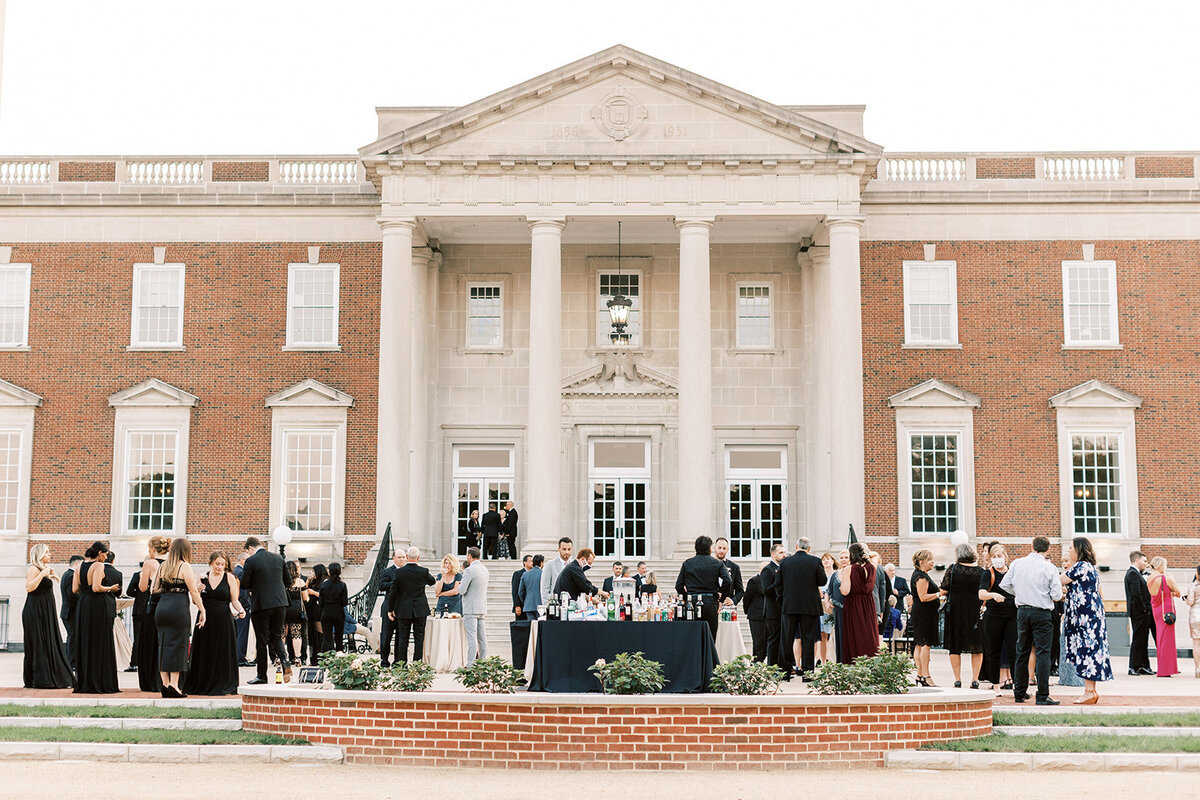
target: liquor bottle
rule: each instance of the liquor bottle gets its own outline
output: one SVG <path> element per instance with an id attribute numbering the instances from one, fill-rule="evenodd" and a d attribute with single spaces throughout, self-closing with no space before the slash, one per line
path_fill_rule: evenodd
<path id="1" fill-rule="evenodd" d="M 694 608 L 690 595 L 687 599 L 685 607 L 685 613 L 684 617 L 686 621 L 694 621 L 695 618 L 694 613 Z"/>
<path id="2" fill-rule="evenodd" d="M 275 684 L 283 684 L 283 672 L 281 664 L 277 662 L 275 669 Z"/>
<path id="3" fill-rule="evenodd" d="M 732 606 L 731 617 L 731 621 L 736 622 L 737 620 L 737 615 L 736 606 Z"/>
<path id="4" fill-rule="evenodd" d="M 620 621 L 627 621 L 626 608 L 624 604 L 622 604 L 618 607 L 617 614 L 617 619 Z"/>
<path id="5" fill-rule="evenodd" d="M 607 603 L 607 619 L 610 621 L 614 621 L 617 617 L 615 600 L 614 596 L 610 594 Z"/>

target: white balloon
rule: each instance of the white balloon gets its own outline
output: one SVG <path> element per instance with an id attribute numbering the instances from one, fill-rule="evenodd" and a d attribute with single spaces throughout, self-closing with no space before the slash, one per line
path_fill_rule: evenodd
<path id="1" fill-rule="evenodd" d="M 950 542 L 952 546 L 957 547 L 968 542 L 968 537 L 965 531 L 961 530 L 954 530 L 950 535 Z"/>

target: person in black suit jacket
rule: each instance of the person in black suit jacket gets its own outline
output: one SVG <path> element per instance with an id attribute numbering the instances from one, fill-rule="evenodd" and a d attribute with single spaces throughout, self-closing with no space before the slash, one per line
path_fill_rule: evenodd
<path id="1" fill-rule="evenodd" d="M 728 559 L 729 543 L 725 537 L 720 537 L 714 541 L 714 556 L 725 565 L 730 574 L 732 582 L 732 591 L 726 599 L 726 605 L 736 605 L 741 602 L 745 591 L 740 568 L 736 563 Z"/>
<path id="2" fill-rule="evenodd" d="M 517 550 L 518 520 L 519 516 L 513 502 L 510 500 L 505 503 L 505 513 L 501 533 L 507 538 L 510 556 L 516 558 Z"/>
<path id="3" fill-rule="evenodd" d="M 766 650 L 767 642 L 765 616 L 765 600 L 761 586 L 761 572 L 751 577 L 746 584 L 745 590 L 742 600 L 745 614 L 749 622 L 752 640 L 752 653 L 754 660 L 762 662 L 766 660 Z M 763 570 L 767 569 L 764 563 Z"/>
<path id="4" fill-rule="evenodd" d="M 149 592 L 141 592 L 140 587 L 141 564 L 139 570 L 134 573 L 126 590 L 126 595 L 134 599 L 131 610 L 133 621 L 133 631 L 131 656 L 129 665 L 124 672 L 138 672 L 139 638 L 149 596 Z"/>
<path id="5" fill-rule="evenodd" d="M 428 570 L 418 564 L 420 553 L 418 547 L 410 547 L 406 554 L 407 563 L 398 569 L 390 587 L 386 602 L 388 617 L 397 623 L 397 643 L 394 663 L 407 663 L 408 645 L 411 632 L 414 640 L 413 661 L 422 661 L 426 621 L 430 613 L 425 587 L 434 585 L 435 580 Z"/>
<path id="6" fill-rule="evenodd" d="M 888 563 L 884 569 L 885 573 L 892 587 L 894 593 L 897 599 L 897 606 L 902 612 L 906 611 L 906 598 L 910 595 L 910 590 L 906 579 L 897 575 L 897 569 L 895 564 Z"/>
<path id="7" fill-rule="evenodd" d="M 1148 651 L 1149 638 L 1156 635 L 1151 598 L 1143 572 L 1148 568 L 1148 562 L 1144 554 L 1139 551 L 1132 551 L 1129 556 L 1131 565 L 1125 576 L 1124 585 L 1131 628 L 1131 641 L 1128 665 L 1129 675 L 1151 675 L 1156 673 L 1151 669 Z"/>
<path id="8" fill-rule="evenodd" d="M 621 561 L 615 561 L 612 566 L 613 574 L 605 578 L 602 584 L 601 590 L 606 593 L 612 593 L 615 579 L 622 576 L 624 571 L 624 567 Z"/>
<path id="9" fill-rule="evenodd" d="M 269 552 L 256 537 L 248 537 L 244 548 L 249 554 L 244 563 L 240 587 L 250 593 L 252 602 L 251 618 L 256 638 L 256 659 L 257 677 L 247 682 L 251 684 L 267 684 L 267 671 L 270 660 L 269 653 L 274 655 L 282 666 L 285 683 L 291 681 L 292 670 L 282 639 L 283 624 L 289 602 L 284 561 L 279 555 Z"/>
<path id="10" fill-rule="evenodd" d="M 519 592 L 522 579 L 525 573 L 533 567 L 533 555 L 527 553 L 522 560 L 522 567 L 513 572 L 511 579 L 513 611 L 517 620 L 523 620 L 528 617 L 523 610 Z"/>
<path id="11" fill-rule="evenodd" d="M 715 642 L 718 625 L 718 606 L 732 593 L 732 580 L 728 570 L 721 561 L 712 556 L 712 540 L 706 536 L 701 536 L 696 539 L 694 544 L 696 555 L 683 562 L 675 586 L 677 594 L 700 598 L 702 617 L 708 624 Z"/>
<path id="12" fill-rule="evenodd" d="M 497 551 L 498 539 L 501 526 L 501 520 L 496 503 L 490 503 L 488 511 L 483 515 L 481 523 L 482 541 L 482 556 L 485 560 L 489 558 L 497 559 Z"/>
<path id="13" fill-rule="evenodd" d="M 822 613 L 821 589 L 828 581 L 821 560 L 810 554 L 811 542 L 802 536 L 797 542 L 797 551 L 780 562 L 779 579 L 773 588 L 781 604 L 782 618 L 780 651 L 780 663 L 789 679 L 794 670 L 798 656 L 803 674 L 809 674 L 815 668 L 815 644 L 820 635 L 820 617 Z"/>
<path id="14" fill-rule="evenodd" d="M 781 604 L 776 594 L 776 588 L 779 578 L 779 564 L 786 556 L 785 546 L 781 543 L 775 543 L 771 550 L 771 559 L 759 573 L 761 587 L 764 597 L 764 619 L 766 631 L 766 664 L 777 666 L 780 662 L 780 639 L 782 620 Z"/>
<path id="15" fill-rule="evenodd" d="M 388 602 L 389 591 L 397 573 L 407 562 L 407 557 L 404 551 L 393 552 L 392 563 L 382 573 L 379 592 L 383 595 L 384 599 L 380 606 L 381 624 L 381 637 L 380 648 L 381 666 L 385 668 L 389 667 L 389 660 L 392 648 L 392 643 L 397 630 L 397 622 L 387 614 L 390 610 Z"/>
<path id="16" fill-rule="evenodd" d="M 591 596 L 598 593 L 606 594 L 590 583 L 585 574 L 586 569 L 590 568 L 595 557 L 593 551 L 587 548 L 582 548 L 579 552 L 577 558 L 571 561 L 561 572 L 556 581 L 553 592 L 554 596 L 560 596 L 564 591 L 573 600 L 584 594 Z"/>
<path id="17" fill-rule="evenodd" d="M 72 587 L 75 571 L 83 560 L 83 556 L 73 555 L 69 561 L 69 567 L 64 573 L 60 583 L 61 606 L 60 611 L 60 617 L 63 621 L 67 632 L 66 646 L 68 654 L 68 659 L 72 669 L 76 669 L 76 649 L 77 641 L 75 637 L 76 620 L 77 616 L 76 611 L 78 596 L 72 592 Z"/>
<path id="18" fill-rule="evenodd" d="M 481 537 L 482 527 L 479 520 L 479 511 L 477 508 L 472 510 L 466 524 L 467 528 L 467 547 L 482 547 L 482 542 Z"/>

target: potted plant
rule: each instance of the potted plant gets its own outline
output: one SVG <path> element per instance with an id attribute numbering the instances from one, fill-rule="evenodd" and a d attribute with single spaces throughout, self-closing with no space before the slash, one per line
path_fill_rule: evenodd
<path id="1" fill-rule="evenodd" d="M 714 668 L 710 685 L 711 691 L 735 695 L 767 695 L 777 693 L 784 674 L 782 670 L 776 666 L 756 661 L 749 655 L 741 655 Z"/>
<path id="2" fill-rule="evenodd" d="M 633 653 L 619 653 L 610 663 L 600 658 L 587 670 L 594 673 L 600 681 L 603 692 L 607 694 L 648 694 L 660 692 L 665 684 L 661 663 L 645 658 L 641 651 Z"/>
<path id="3" fill-rule="evenodd" d="M 497 656 L 477 660 L 471 664 L 458 669 L 454 673 L 465 688 L 472 692 L 481 693 L 512 693 L 525 684 L 524 673 Z"/>

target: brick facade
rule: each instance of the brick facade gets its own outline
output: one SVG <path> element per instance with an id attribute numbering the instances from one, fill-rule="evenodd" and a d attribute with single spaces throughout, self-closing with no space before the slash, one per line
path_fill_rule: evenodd
<path id="1" fill-rule="evenodd" d="M 492 696 L 365 693 L 338 691 L 243 691 L 242 717 L 245 730 L 303 738 L 313 743 L 344 747 L 346 763 L 431 766 L 545 769 L 767 769 L 840 766 L 856 767 L 881 766 L 887 750 L 911 749 L 927 742 L 972 738 L 992 733 L 991 696 L 940 700 L 915 694 L 896 699 L 777 696 L 760 698 L 705 697 L 700 698 L 567 696 Z"/>
<path id="2" fill-rule="evenodd" d="M 976 162 L 976 179 L 1035 179 L 1036 172 L 1035 157 L 977 157 Z"/>
<path id="3" fill-rule="evenodd" d="M 58 180 L 62 182 L 86 182 L 90 181 L 109 182 L 115 181 L 116 163 L 112 161 L 101 162 L 97 161 L 79 161 L 77 162 L 60 162 L 58 166 Z"/>
<path id="4" fill-rule="evenodd" d="M 1136 156 L 1135 161 L 1135 178 L 1193 178 L 1195 174 L 1195 159 L 1190 157 L 1166 156 Z"/>
<path id="5" fill-rule="evenodd" d="M 211 166 L 212 171 L 211 180 L 215 182 L 264 182 L 269 180 L 269 161 L 214 161 Z"/>

